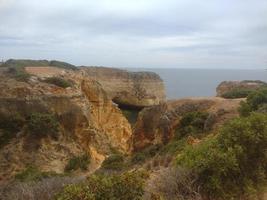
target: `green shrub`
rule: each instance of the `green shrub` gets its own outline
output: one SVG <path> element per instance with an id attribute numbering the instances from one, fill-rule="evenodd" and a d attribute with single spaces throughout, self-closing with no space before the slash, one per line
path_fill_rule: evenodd
<path id="1" fill-rule="evenodd" d="M 9 59 L 0 66 L 3 67 L 10 67 L 19 68 L 32 66 L 39 67 L 52 66 L 60 68 L 68 69 L 72 69 L 73 70 L 77 69 L 74 65 L 64 62 L 54 60 L 50 61 L 46 60 L 37 60 L 19 59 Z"/>
<path id="2" fill-rule="evenodd" d="M 24 118 L 18 113 L 13 113 L 15 114 L 10 113 L 8 114 L 0 113 L 0 129 L 6 130 L 12 132 L 16 132 L 20 130 L 23 126 L 25 122 Z"/>
<path id="3" fill-rule="evenodd" d="M 250 112 L 255 111 L 257 111 L 263 104 L 267 104 L 267 89 L 265 88 L 261 89 L 260 89 L 253 92 L 247 97 L 247 101 L 245 102 L 241 102 L 239 110 L 240 115 L 243 116 L 248 116 Z"/>
<path id="4" fill-rule="evenodd" d="M 79 169 L 83 170 L 87 170 L 88 166 L 90 163 L 90 157 L 86 152 L 85 154 L 78 156 L 73 157 L 70 159 L 65 167 L 65 171 L 67 172 L 74 171 Z"/>
<path id="5" fill-rule="evenodd" d="M 125 168 L 125 159 L 123 155 L 121 154 L 113 154 L 109 156 L 103 161 L 103 162 L 101 166 L 101 169 L 108 170 L 121 170 Z"/>
<path id="6" fill-rule="evenodd" d="M 56 85 L 56 86 L 64 88 L 71 87 L 72 85 L 72 83 L 71 82 L 59 77 L 48 77 L 50 78 L 46 78 L 44 81 L 44 82 Z"/>
<path id="7" fill-rule="evenodd" d="M 234 89 L 232 90 L 231 90 L 227 92 L 222 95 L 223 98 L 231 99 L 240 98 L 245 98 L 254 91 L 256 90 L 250 89 Z"/>
<path id="8" fill-rule="evenodd" d="M 29 118 L 27 122 L 28 126 L 28 131 L 30 134 L 39 138 L 50 136 L 55 139 L 57 139 L 58 135 L 59 125 L 59 123 L 57 119 L 53 114 L 41 113 L 32 113 Z"/>
<path id="9" fill-rule="evenodd" d="M 24 118 L 19 115 L 18 113 L 12 114 L 8 114 L 0 113 L 0 129 L 2 129 L 2 131 L 0 131 L 0 148 L 6 145 L 15 137 L 16 137 L 17 132 L 21 130 L 22 129 L 25 122 Z"/>
<path id="10" fill-rule="evenodd" d="M 33 166 L 28 166 L 26 169 L 20 172 L 15 175 L 15 179 L 22 182 L 40 181 L 42 179 L 55 176 L 59 176 L 60 175 L 54 172 L 44 172 L 40 171 L 37 167 Z"/>
<path id="11" fill-rule="evenodd" d="M 193 171 L 198 175 L 197 183 L 201 188 L 201 192 L 207 195 L 211 198 L 238 199 L 243 195 L 255 193 L 262 185 L 266 181 L 267 169 L 267 158 L 266 154 L 267 150 L 267 116 L 262 114 L 257 114 L 255 113 L 246 118 L 237 118 L 226 124 L 224 126 L 217 137 L 201 143 L 200 145 L 186 149 L 184 153 L 177 157 L 177 164 Z"/>
<path id="12" fill-rule="evenodd" d="M 153 157 L 161 150 L 162 146 L 163 145 L 157 144 L 153 145 L 152 145 L 146 148 L 139 152 L 134 153 L 132 157 L 131 156 L 131 161 L 134 165 L 135 164 L 141 163 L 148 159 Z"/>
<path id="13" fill-rule="evenodd" d="M 55 67 L 68 69 L 77 70 L 77 68 L 73 65 L 65 62 L 53 60 L 49 62 L 50 67 L 51 66 L 55 66 Z"/>
<path id="14" fill-rule="evenodd" d="M 25 68 L 16 67 L 18 68 L 11 67 L 8 69 L 8 73 L 14 78 L 18 81 L 27 82 L 31 76 L 31 75 L 27 73 L 24 69 Z"/>
<path id="15" fill-rule="evenodd" d="M 101 174 L 92 176 L 88 178 L 88 179 L 85 183 L 77 185 L 71 185 L 66 187 L 62 192 L 57 195 L 56 200 L 140 200 L 145 192 L 143 188 L 145 182 L 146 174 L 139 172 L 130 172 L 117 175 L 110 175 L 106 176 Z"/>
<path id="16" fill-rule="evenodd" d="M 208 118 L 209 114 L 205 112 L 189 112 L 184 115 L 180 121 L 180 124 L 176 132 L 178 138 L 184 137 L 185 136 L 189 134 L 192 135 L 196 135 L 200 134 L 204 132 L 205 124 L 205 123 Z"/>
<path id="17" fill-rule="evenodd" d="M 67 185 L 62 192 L 57 195 L 55 199 L 58 200 L 95 200 L 94 194 L 91 191 L 87 190 L 85 185 Z"/>
<path id="18" fill-rule="evenodd" d="M 167 154 L 174 155 L 175 155 L 180 152 L 184 150 L 184 149 L 187 145 L 187 138 L 183 138 L 178 140 L 173 140 L 168 143 L 169 144 L 164 145 L 162 149 L 160 150 L 160 154 L 163 155 Z"/>
<path id="19" fill-rule="evenodd" d="M 49 64 L 50 63 L 46 60 L 35 60 L 19 59 L 10 59 L 8 60 L 1 66 L 5 67 L 9 67 L 18 68 L 30 66 L 48 66 Z"/>

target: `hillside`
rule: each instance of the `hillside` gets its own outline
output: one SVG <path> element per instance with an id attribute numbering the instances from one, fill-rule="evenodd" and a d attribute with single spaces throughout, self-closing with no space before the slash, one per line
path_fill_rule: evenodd
<path id="1" fill-rule="evenodd" d="M 219 200 L 223 199 L 266 200 L 264 195 L 267 173 L 267 119 L 266 115 L 267 91 L 265 87 L 253 87 L 245 98 L 204 97 L 200 97 L 172 100 L 166 100 L 163 80 L 156 74 L 148 72 L 129 72 L 125 70 L 101 67 L 75 67 L 66 63 L 50 61 L 8 60 L 0 70 L 0 199 L 7 200 L 128 200 L 128 199 L 161 200 L 185 199 L 190 200 Z M 224 92 L 232 91 L 232 87 L 222 87 L 225 83 L 220 85 Z"/>

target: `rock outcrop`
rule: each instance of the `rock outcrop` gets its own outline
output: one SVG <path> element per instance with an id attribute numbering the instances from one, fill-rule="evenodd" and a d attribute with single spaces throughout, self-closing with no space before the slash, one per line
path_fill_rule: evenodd
<path id="1" fill-rule="evenodd" d="M 244 81 L 225 81 L 219 84 L 217 88 L 216 87 L 217 95 L 218 97 L 222 97 L 225 94 L 232 91 L 237 90 L 254 90 L 258 89 L 263 86 L 266 86 L 267 84 L 267 83 L 260 81 L 254 81 L 246 80 Z"/>
<path id="2" fill-rule="evenodd" d="M 165 100 L 165 93 L 164 84 L 160 77 L 156 74 L 152 72 L 129 72 L 125 70 L 116 69 L 112 68 L 98 67 L 83 67 L 82 69 L 87 76 L 99 82 L 107 93 L 110 98 L 116 103 L 122 106 L 134 107 L 141 108 L 149 106 L 157 105 Z"/>
<path id="3" fill-rule="evenodd" d="M 237 109 L 241 100 L 239 99 L 233 100 L 215 97 L 211 98 L 196 98 L 168 101 L 162 104 L 143 109 L 140 113 L 136 124 L 134 129 L 133 136 L 133 147 L 134 151 L 138 151 L 148 146 L 153 144 L 166 143 L 171 140 L 174 136 L 175 131 L 179 124 L 181 118 L 185 113 L 199 111 L 204 111 L 209 113 L 209 118 L 213 120 L 212 128 L 216 128 L 221 125 L 224 121 L 232 118 L 238 115 Z"/>
<path id="4" fill-rule="evenodd" d="M 115 150 L 126 154 L 131 151 L 132 131 L 130 125 L 117 106 L 111 99 L 99 83 L 87 76 L 84 76 L 82 72 L 78 70 L 74 71 L 68 70 L 55 70 L 49 68 L 49 72 L 48 76 L 57 76 L 72 83 L 72 87 L 62 88 L 52 84 L 47 83 L 43 81 L 46 72 L 44 68 L 40 68 L 42 73 L 38 77 L 38 69 L 31 68 L 33 76 L 26 82 L 21 82 L 9 77 L 3 70 L 0 75 L 0 115 L 12 116 L 19 115 L 25 123 L 31 113 L 50 113 L 56 116 L 60 124 L 59 131 L 59 137 L 56 139 L 49 137 L 42 138 L 37 140 L 30 136 L 27 131 L 27 125 L 24 125 L 15 135 L 8 144 L 0 147 L 0 182 L 8 179 L 28 165 L 33 165 L 37 166 L 44 171 L 50 171 L 63 172 L 66 164 L 71 157 L 87 152 L 91 155 L 91 163 L 88 171 L 94 171 L 101 163 L 106 156 Z M 3 130 L 0 130 L 1 137 Z"/>

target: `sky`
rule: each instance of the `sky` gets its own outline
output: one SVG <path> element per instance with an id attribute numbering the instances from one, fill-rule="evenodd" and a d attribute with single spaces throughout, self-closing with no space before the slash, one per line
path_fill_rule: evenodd
<path id="1" fill-rule="evenodd" d="M 143 68 L 210 68 L 219 69 L 223 68 L 240 69 L 267 69 L 267 0 L 46 0 L 42 1 L 32 0 L 0 0 L 0 59 L 14 58 L 60 60 L 77 65 Z"/>

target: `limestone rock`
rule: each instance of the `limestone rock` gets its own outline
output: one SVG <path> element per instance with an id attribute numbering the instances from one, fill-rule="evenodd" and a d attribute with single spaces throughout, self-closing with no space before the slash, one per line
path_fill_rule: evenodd
<path id="1" fill-rule="evenodd" d="M 211 98 L 196 98 L 184 99 L 168 101 L 162 104 L 143 109 L 139 115 L 133 133 L 133 147 L 134 151 L 138 151 L 148 146 L 153 144 L 166 143 L 172 139 L 175 131 L 179 124 L 181 118 L 184 114 L 188 112 L 201 111 L 205 111 L 209 113 L 210 120 L 214 121 L 213 122 L 213 128 L 220 126 L 225 120 L 230 119 L 238 115 L 237 109 L 241 100 L 237 99 L 226 99 L 215 97 Z"/>
<path id="2" fill-rule="evenodd" d="M 26 125 L 22 128 L 10 142 L 10 143 L 0 148 L 0 182 L 8 179 L 29 164 L 38 166 L 41 170 L 50 171 L 63 172 L 66 164 L 71 157 L 87 152 L 91 154 L 92 160 L 89 168 L 89 172 L 95 170 L 101 163 L 108 154 L 115 150 L 126 154 L 131 151 L 132 131 L 130 125 L 119 109 L 116 104 L 114 104 L 98 82 L 85 76 L 79 71 L 59 70 L 55 70 L 49 69 L 49 76 L 58 76 L 72 82 L 73 86 L 65 89 L 42 81 L 42 77 L 46 77 L 46 69 L 41 67 L 42 73 L 38 77 L 38 69 L 34 69 L 33 77 L 27 82 L 21 82 L 0 73 L 0 113 L 7 114 L 11 116 L 18 114 L 26 121 L 28 116 L 32 113 L 53 113 L 58 119 L 60 125 L 59 138 L 55 139 L 48 137 L 37 141 L 28 136 Z M 36 149 L 37 142 L 39 146 Z"/>
<path id="3" fill-rule="evenodd" d="M 131 107 L 144 107 L 148 106 L 157 105 L 165 100 L 165 93 L 164 84 L 160 77 L 156 74 L 152 72 L 129 72 L 125 70 L 116 69 L 112 68 L 98 67 L 83 67 L 82 69 L 87 76 L 99 82 L 108 95 L 115 103 Z"/>

